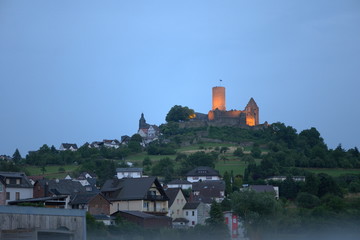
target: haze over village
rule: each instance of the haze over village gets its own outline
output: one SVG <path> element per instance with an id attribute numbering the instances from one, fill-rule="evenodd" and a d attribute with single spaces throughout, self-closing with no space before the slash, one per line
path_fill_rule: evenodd
<path id="1" fill-rule="evenodd" d="M 355 0 L 340 0 L 308 2 L 296 1 L 217 1 L 209 0 L 172 2 L 161 0 L 110 1 L 80 0 L 48 1 L 44 0 L 26 1 L 1 0 L 0 8 L 0 240 L 21 239 L 41 240 L 50 239 L 68 240 L 157 239 L 187 240 L 216 239 L 263 240 L 311 239 L 351 240 L 360 238 L 360 194 L 359 109 L 360 44 L 360 3 Z"/>

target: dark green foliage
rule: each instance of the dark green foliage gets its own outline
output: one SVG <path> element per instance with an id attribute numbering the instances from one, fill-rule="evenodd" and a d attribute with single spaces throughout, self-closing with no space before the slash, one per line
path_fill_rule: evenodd
<path id="1" fill-rule="evenodd" d="M 201 166 L 208 166 L 214 168 L 216 160 L 217 160 L 218 154 L 213 152 L 209 153 L 206 153 L 202 151 L 198 152 L 196 152 L 192 154 L 190 154 L 187 158 L 183 159 L 181 159 L 180 166 L 179 175 L 184 175 L 191 170 L 196 167 Z"/>
<path id="2" fill-rule="evenodd" d="M 233 155 L 239 157 L 243 157 L 244 154 L 242 148 L 238 147 L 233 153 Z"/>
<path id="3" fill-rule="evenodd" d="M 320 205 L 320 199 L 316 196 L 309 193 L 303 192 L 301 193 L 299 193 L 296 199 L 296 202 L 299 207 L 304 208 L 308 208 L 310 209 L 316 207 Z"/>
<path id="4" fill-rule="evenodd" d="M 225 183 L 225 194 L 226 196 L 230 194 L 231 192 L 232 194 L 232 188 L 231 177 L 230 175 L 226 170 L 223 176 L 223 179 Z"/>
<path id="5" fill-rule="evenodd" d="M 75 172 L 73 173 L 76 177 L 78 175 L 82 172 L 92 172 L 96 174 L 98 178 L 97 181 L 98 181 L 98 185 L 101 186 L 105 183 L 105 181 L 111 178 L 116 173 L 116 169 L 115 162 L 110 160 L 90 160 L 92 161 L 87 161 L 83 163 L 81 167 Z"/>
<path id="6" fill-rule="evenodd" d="M 318 196 L 321 197 L 326 195 L 327 194 L 332 194 L 338 196 L 342 196 L 343 194 L 340 188 L 333 178 L 327 174 L 321 173 L 319 174 L 318 175 L 319 179 L 319 183 Z"/>
<path id="7" fill-rule="evenodd" d="M 147 148 L 147 153 L 150 155 L 172 155 L 176 154 L 175 146 L 174 146 L 170 144 L 160 144 L 156 142 L 151 142 Z"/>
<path id="8" fill-rule="evenodd" d="M 152 175 L 155 176 L 163 176 L 166 178 L 164 179 L 165 183 L 166 183 L 172 180 L 174 173 L 174 162 L 169 158 L 163 158 L 155 164 L 154 165 L 152 168 Z"/>
<path id="9" fill-rule="evenodd" d="M 274 223 L 273 220 L 276 216 L 277 212 L 279 211 L 280 205 L 275 199 L 274 195 L 269 193 L 257 193 L 254 191 L 244 191 L 240 192 L 235 192 L 230 196 L 232 204 L 232 208 L 235 213 L 242 218 L 242 220 L 250 238 L 254 237 L 260 232 L 264 229 L 271 227 Z"/>
<path id="10" fill-rule="evenodd" d="M 187 107 L 183 107 L 180 105 L 176 105 L 171 108 L 166 117 L 166 122 L 175 122 L 184 121 L 188 121 L 193 114 L 194 116 L 194 110 Z"/>
<path id="11" fill-rule="evenodd" d="M 251 155 L 255 158 L 261 158 L 261 151 L 259 147 L 254 146 L 251 150 Z"/>
<path id="12" fill-rule="evenodd" d="M 295 199 L 297 195 L 299 190 L 298 186 L 291 176 L 290 175 L 282 182 L 281 183 L 279 187 L 279 193 L 280 197 L 293 200 Z"/>
<path id="13" fill-rule="evenodd" d="M 22 159 L 21 155 L 18 149 L 16 149 L 12 157 L 13 160 L 15 164 L 18 164 Z"/>
<path id="14" fill-rule="evenodd" d="M 15 164 L 12 162 L 0 161 L 0 171 L 5 172 L 20 172 L 21 170 L 20 166 Z"/>

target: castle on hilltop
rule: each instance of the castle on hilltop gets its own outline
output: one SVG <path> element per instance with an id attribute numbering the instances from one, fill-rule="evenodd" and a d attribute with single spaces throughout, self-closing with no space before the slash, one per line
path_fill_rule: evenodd
<path id="1" fill-rule="evenodd" d="M 259 108 L 253 98 L 250 99 L 244 110 L 226 110 L 225 87 L 217 86 L 212 88 L 212 108 L 207 114 L 201 113 L 196 112 L 196 117 L 187 122 L 180 123 L 180 127 L 191 127 L 214 126 L 233 126 L 245 128 L 261 128 L 268 125 L 266 121 L 263 125 L 259 123 Z"/>

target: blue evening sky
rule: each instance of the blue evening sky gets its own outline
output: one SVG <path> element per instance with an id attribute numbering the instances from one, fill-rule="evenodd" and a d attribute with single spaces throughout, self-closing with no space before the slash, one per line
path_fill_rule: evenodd
<path id="1" fill-rule="evenodd" d="M 335 148 L 340 142 L 344 148 L 359 147 L 360 125 L 360 0 L 319 0 L 315 1 L 293 0 L 251 0 L 183 0 L 179 1 L 159 0 L 63 0 L 59 1 L 39 0 L 0 0 L 0 154 L 12 155 L 17 147 L 24 157 L 29 150 L 36 150 L 44 144 L 53 145 L 58 148 L 62 142 L 82 144 L 105 139 L 120 139 L 121 135 L 131 135 L 137 132 L 139 119 L 142 111 L 148 123 L 160 125 L 171 107 L 175 105 L 187 106 L 199 112 L 207 113 L 211 107 L 211 88 L 219 84 L 220 78 L 226 88 L 227 109 L 243 109 L 252 96 L 260 107 L 260 122 L 282 122 L 300 130 L 316 127 L 330 148 Z"/>

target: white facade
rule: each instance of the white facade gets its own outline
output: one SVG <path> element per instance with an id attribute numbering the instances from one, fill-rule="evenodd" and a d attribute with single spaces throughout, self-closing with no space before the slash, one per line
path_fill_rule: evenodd
<path id="1" fill-rule="evenodd" d="M 117 177 L 118 179 L 127 178 L 141 178 L 142 176 L 142 171 L 134 171 L 128 170 L 130 171 L 125 171 L 117 172 Z"/>
<path id="2" fill-rule="evenodd" d="M 180 188 L 184 190 L 187 190 L 192 188 L 192 184 L 188 183 L 190 184 L 184 184 L 181 183 L 177 184 L 168 184 L 167 187 L 170 188 Z"/>
<path id="3" fill-rule="evenodd" d="M 202 181 L 220 180 L 220 177 L 218 176 L 187 176 L 187 181 L 191 182 L 194 183 L 192 182 L 197 182 L 201 180 Z"/>
<path id="4" fill-rule="evenodd" d="M 33 188 L 15 188 L 7 187 L 6 190 L 6 203 L 7 205 L 9 201 L 13 201 L 22 199 L 33 198 Z"/>

